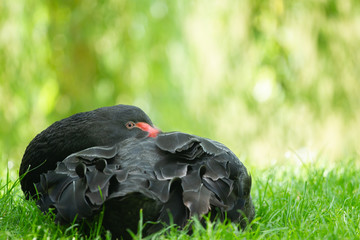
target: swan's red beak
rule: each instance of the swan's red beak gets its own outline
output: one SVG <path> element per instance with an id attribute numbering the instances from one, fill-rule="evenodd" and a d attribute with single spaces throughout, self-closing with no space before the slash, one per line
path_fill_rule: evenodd
<path id="1" fill-rule="evenodd" d="M 157 136 L 161 131 L 158 129 L 154 127 L 153 127 L 147 123 L 143 122 L 139 122 L 134 125 L 139 128 L 140 128 L 140 129 L 149 133 L 148 137 L 153 137 L 153 138 L 157 137 Z"/>

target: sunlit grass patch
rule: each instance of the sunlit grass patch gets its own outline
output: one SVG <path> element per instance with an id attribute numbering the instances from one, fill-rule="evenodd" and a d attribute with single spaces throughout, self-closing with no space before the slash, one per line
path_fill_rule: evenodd
<path id="1" fill-rule="evenodd" d="M 145 237 L 147 239 L 282 239 L 358 239 L 360 235 L 359 227 L 360 219 L 360 179 L 358 175 L 359 168 L 354 160 L 347 160 L 330 167 L 323 167 L 312 164 L 302 165 L 297 167 L 291 166 L 274 166 L 265 170 L 252 170 L 254 186 L 252 190 L 252 194 L 256 210 L 256 218 L 244 232 L 239 225 L 226 221 L 224 223 L 205 221 L 205 225 L 195 218 L 183 231 L 175 226 L 167 226 L 161 231 L 153 235 Z M 18 182 L 3 176 L 0 185 L 0 238 L 17 239 L 21 238 L 28 239 L 66 239 L 70 238 L 77 239 L 111 239 L 110 233 L 101 227 L 101 215 L 89 223 L 60 226 L 54 223 L 54 216 L 50 214 L 45 215 L 40 212 L 34 201 L 25 201 Z M 144 238 L 142 233 L 132 233 L 135 239 Z M 138 229 L 143 229 L 142 224 Z"/>

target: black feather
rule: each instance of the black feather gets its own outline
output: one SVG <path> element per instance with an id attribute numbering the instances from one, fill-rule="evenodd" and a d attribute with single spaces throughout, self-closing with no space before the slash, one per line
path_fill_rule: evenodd
<path id="1" fill-rule="evenodd" d="M 245 215 L 250 222 L 254 217 L 254 207 L 250 196 L 251 180 L 245 167 L 231 151 L 222 144 L 212 140 L 179 132 L 161 133 L 155 138 L 146 137 L 138 133 L 121 137 L 116 141 L 119 131 L 110 132 L 116 125 L 116 118 L 107 114 L 106 109 L 97 111 L 97 117 L 91 112 L 80 114 L 54 124 L 35 138 L 26 150 L 20 172 L 22 173 L 29 167 L 33 169 L 21 183 L 26 196 L 32 195 L 35 190 L 31 186 L 35 185 L 39 194 L 38 205 L 45 212 L 54 207 L 57 221 L 64 223 L 91 218 L 105 206 L 104 226 L 116 237 L 126 236 L 126 228 L 136 231 L 140 209 L 143 209 L 144 221 L 156 221 L 160 223 L 146 227 L 145 232 L 150 234 L 162 228 L 162 222 L 167 224 L 174 223 L 183 228 L 191 216 L 201 217 L 209 212 L 213 216 L 220 214 L 222 220 L 226 214 L 231 221 L 240 223 L 242 227 L 246 227 Z M 67 147 L 80 139 L 85 130 L 92 131 L 88 128 L 94 128 L 88 140 L 75 146 Z M 94 122 L 102 122 L 113 125 L 103 132 Z M 80 123 L 86 125 L 77 133 L 67 124 L 75 124 L 79 129 Z M 61 152 L 60 156 L 67 154 L 64 160 L 47 156 Z M 151 123 L 141 112 L 136 115 Z M 39 167 L 40 162 L 49 158 L 48 163 Z M 51 142 L 47 149 L 43 142 Z M 129 119 L 121 117 L 122 123 Z M 30 164 L 37 165 L 35 170 Z M 69 137 L 70 142 L 63 141 Z"/>

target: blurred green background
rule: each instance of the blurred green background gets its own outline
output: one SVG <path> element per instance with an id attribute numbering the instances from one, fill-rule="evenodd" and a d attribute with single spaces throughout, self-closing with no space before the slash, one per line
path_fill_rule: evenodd
<path id="1" fill-rule="evenodd" d="M 80 111 L 87 111 L 103 106 L 119 104 L 130 104 L 140 106 L 163 131 L 183 131 L 218 140 L 228 146 L 249 165 L 257 167 L 287 162 L 296 164 L 300 161 L 334 161 L 359 155 L 360 111 L 360 0 L 314 0 L 292 1 L 277 0 L 265 1 L 253 0 L 231 1 L 134 1 L 26 0 L 0 1 L 0 166 L 5 170 L 7 165 L 16 175 L 25 147 L 34 136 L 53 122 Z"/>

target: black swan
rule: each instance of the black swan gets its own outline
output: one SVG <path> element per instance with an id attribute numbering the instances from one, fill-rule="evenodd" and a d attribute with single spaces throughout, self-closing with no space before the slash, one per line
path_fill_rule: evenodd
<path id="1" fill-rule="evenodd" d="M 90 218 L 105 208 L 103 224 L 112 233 L 113 237 L 127 237 L 127 229 L 136 232 L 140 209 L 142 209 L 144 221 L 158 221 L 158 224 L 149 225 L 144 231 L 149 234 L 159 230 L 163 226 L 161 222 L 169 224 L 171 222 L 183 227 L 192 216 L 200 217 L 211 212 L 211 217 L 227 218 L 234 222 L 238 222 L 243 229 L 254 218 L 255 212 L 250 193 L 252 180 L 245 167 L 229 149 L 219 142 L 180 132 L 163 133 L 154 127 L 150 119 L 140 108 L 126 105 L 118 105 L 76 114 L 53 124 L 35 137 L 26 148 L 20 168 L 21 186 L 27 199 L 36 198 L 40 209 L 46 213 L 52 207 L 56 215 L 56 220 L 63 224 Z"/>

